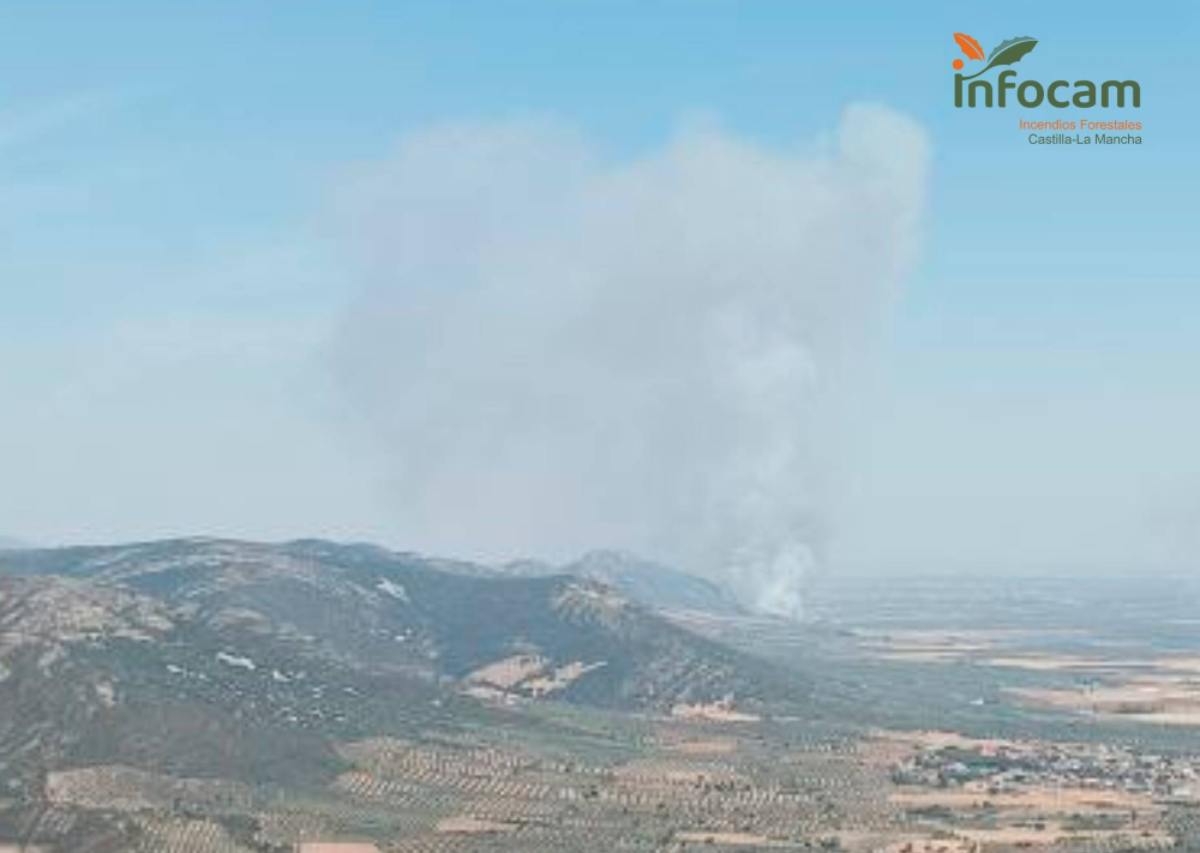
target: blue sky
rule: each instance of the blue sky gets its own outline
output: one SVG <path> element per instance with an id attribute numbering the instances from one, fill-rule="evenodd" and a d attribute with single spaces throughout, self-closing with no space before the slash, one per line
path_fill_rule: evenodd
<path id="1" fill-rule="evenodd" d="M 352 295 L 336 211 L 339 184 L 360 165 L 386 156 L 404 135 L 445 120 L 544 117 L 575 127 L 613 159 L 662 144 L 681 124 L 708 120 L 769 146 L 787 146 L 829 131 L 847 102 L 877 101 L 915 118 L 931 135 L 934 161 L 922 258 L 900 294 L 887 335 L 876 413 L 890 428 L 871 430 L 847 501 L 844 551 L 849 562 L 1047 564 L 1186 560 L 1175 540 L 1200 517 L 1200 466 L 1190 435 L 1200 432 L 1195 376 L 1200 362 L 1200 291 L 1196 286 L 1197 108 L 1194 4 L 959 3 L 643 2 L 24 3 L 5 11 L 0 34 L 0 345 L 9 413 L 0 462 L 14 472 L 0 510 L 0 532 L 48 542 L 213 530 L 261 537 L 321 533 L 389 538 L 388 510 L 369 497 L 346 497 L 370 472 L 370 461 L 343 459 L 325 428 L 342 415 L 308 375 L 328 323 Z M 1041 40 L 1017 70 L 1043 79 L 1133 77 L 1142 83 L 1144 145 L 1082 149 L 1026 144 L 1016 119 L 1075 117 L 1075 110 L 955 110 L 950 99 L 956 29 L 975 35 L 986 47 L 1020 34 Z M 258 476 L 213 475 L 186 498 L 162 471 L 167 452 L 139 462 L 140 429 L 157 423 L 168 434 L 186 422 L 264 464 Z M 263 485 L 298 456 L 326 459 L 339 511 L 331 514 L 293 478 Z M 1113 541 L 1087 541 L 1096 530 L 1146 515 Z M 236 377 L 202 370 L 210 356 L 242 365 Z M 1070 504 L 1069 523 L 1050 531 L 1044 518 Z M 188 338 L 193 354 L 172 368 L 179 347 L 171 329 Z M 976 466 L 975 493 L 958 468 Z M 224 482 L 241 497 L 213 500 Z"/>

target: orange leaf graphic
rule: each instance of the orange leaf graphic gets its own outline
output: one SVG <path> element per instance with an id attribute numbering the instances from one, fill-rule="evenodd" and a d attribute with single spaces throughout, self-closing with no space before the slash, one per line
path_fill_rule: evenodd
<path id="1" fill-rule="evenodd" d="M 978 41 L 965 33 L 957 32 L 952 35 L 963 52 L 970 60 L 981 60 L 985 58 L 985 54 Z"/>

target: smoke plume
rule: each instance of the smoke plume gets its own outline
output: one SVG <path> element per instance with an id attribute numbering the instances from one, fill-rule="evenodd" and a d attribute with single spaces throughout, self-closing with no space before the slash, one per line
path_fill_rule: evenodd
<path id="1" fill-rule="evenodd" d="M 576 133 L 538 123 L 456 124 L 407 136 L 391 158 L 363 169 L 344 205 L 362 263 L 363 290 L 341 329 L 336 358 L 353 411 L 376 435 L 401 534 L 415 547 L 497 559 L 530 555 L 559 559 L 592 547 L 623 547 L 723 581 L 751 605 L 771 613 L 798 614 L 803 575 L 819 557 L 828 522 L 825 504 L 843 388 L 914 252 L 925 188 L 926 144 L 918 127 L 881 107 L 848 108 L 836 133 L 803 146 L 768 148 L 715 128 L 686 129 L 659 150 L 615 162 L 597 155 Z"/>

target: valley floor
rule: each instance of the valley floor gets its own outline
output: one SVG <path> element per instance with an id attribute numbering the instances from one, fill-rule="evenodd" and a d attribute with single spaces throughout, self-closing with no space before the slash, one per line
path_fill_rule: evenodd
<path id="1" fill-rule="evenodd" d="M 331 577 L 271 554 L 271 596 L 223 599 L 206 622 L 185 604 L 196 594 L 214 595 L 209 573 L 168 603 L 133 595 L 123 586 L 12 580 L 1 619 L 12 677 L 0 673 L 0 698 L 26 717 L 0 717 L 0 853 L 393 853 L 844 850 L 859 853 L 987 853 L 1200 849 L 1200 640 L 1191 607 L 1200 596 L 1179 584 L 1022 582 L 1016 590 L 942 581 L 814 595 L 812 618 L 804 624 L 726 613 L 673 611 L 668 620 L 633 607 L 607 588 L 561 580 L 474 580 L 396 564 L 385 586 L 376 564 L 345 563 L 346 616 L 331 636 L 343 637 L 362 611 L 397 620 L 318 656 L 302 632 L 243 628 L 246 600 L 268 613 L 280 578 Z M 445 615 L 417 634 L 434 601 L 456 613 L 465 592 L 494 597 L 503 583 L 526 615 L 499 633 L 474 636 L 470 620 L 444 632 Z M 364 675 L 335 662 L 351 652 L 366 662 L 394 647 L 433 675 Z M 127 710 L 136 695 L 177 697 L 160 719 Z M 327 609 L 281 609 L 276 624 L 308 612 L 317 628 Z M 241 591 L 247 571 L 241 564 L 217 592 Z M 58 713 L 54 726 L 32 725 L 34 714 Z M 636 686 L 642 705 L 615 705 Z M 256 647 L 257 662 L 226 649 Z"/>

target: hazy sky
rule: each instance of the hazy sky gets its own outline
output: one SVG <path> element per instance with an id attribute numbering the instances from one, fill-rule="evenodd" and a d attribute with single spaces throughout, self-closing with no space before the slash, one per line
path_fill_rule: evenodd
<path id="1" fill-rule="evenodd" d="M 395 190 L 412 143 L 465 123 L 488 133 L 530 123 L 577 139 L 587 182 L 667 158 L 690 133 L 713 133 L 750 157 L 838 167 L 837 138 L 847 104 L 876 103 L 920 127 L 931 147 L 930 171 L 903 198 L 924 212 L 912 235 L 877 229 L 882 255 L 904 257 L 903 272 L 870 299 L 880 318 L 815 453 L 830 560 L 884 568 L 1195 567 L 1200 546 L 1200 351 L 1195 144 L 1200 125 L 1193 3 L 1151 3 L 1111 10 L 1084 3 L 928 4 L 755 2 L 546 2 L 212 3 L 30 3 L 4 13 L 0 48 L 0 534 L 49 543 L 208 533 L 267 538 L 322 535 L 471 553 L 521 548 L 522 534 L 505 541 L 420 524 L 391 451 L 412 434 L 379 429 L 378 395 L 403 395 L 385 359 L 411 357 L 413 349 L 382 347 L 373 366 L 346 356 L 365 310 L 386 313 L 395 263 L 395 205 L 421 203 Z M 1082 150 L 1026 144 L 1017 118 L 1077 118 L 1054 110 L 955 111 L 950 94 L 956 29 L 990 45 L 1021 34 L 1041 40 L 1019 70 L 1042 77 L 1134 77 L 1142 83 L 1145 145 Z M 884 121 L 854 143 L 886 153 L 895 125 Z M 556 551 L 585 543 L 549 534 L 527 549 Z M 433 209 L 447 200 L 435 173 L 420 186 Z M 422 256 L 422 279 L 436 288 L 436 266 Z M 450 259 L 463 235 L 440 234 Z M 576 169 L 560 151 L 546 168 Z M 355 387 L 347 366 L 371 380 Z"/>

